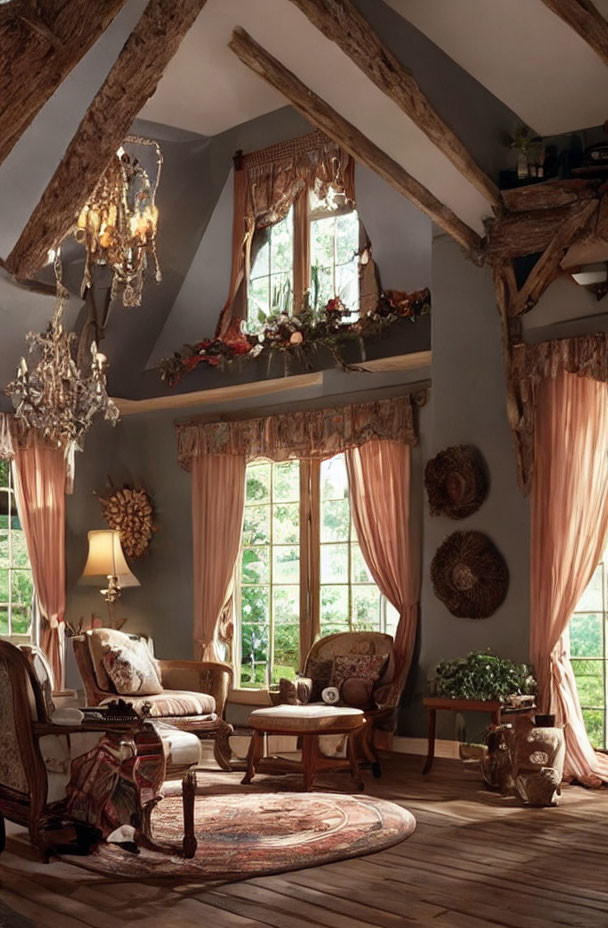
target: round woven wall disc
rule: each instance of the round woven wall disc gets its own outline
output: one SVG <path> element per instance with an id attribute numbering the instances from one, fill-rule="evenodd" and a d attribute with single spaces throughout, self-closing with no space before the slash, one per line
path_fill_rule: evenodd
<path id="1" fill-rule="evenodd" d="M 505 599 L 508 588 L 509 577 L 508 568 L 502 555 L 487 536 L 480 532 L 456 532 L 450 535 L 437 550 L 431 565 L 431 578 L 435 594 L 445 605 L 452 614 L 459 617 L 479 619 L 491 616 Z"/>
<path id="2" fill-rule="evenodd" d="M 489 483 L 485 461 L 478 450 L 471 446 L 462 445 L 448 448 L 427 462 L 425 470 L 425 483 L 431 515 L 442 514 L 454 519 L 462 519 L 474 513 L 487 497 Z"/>

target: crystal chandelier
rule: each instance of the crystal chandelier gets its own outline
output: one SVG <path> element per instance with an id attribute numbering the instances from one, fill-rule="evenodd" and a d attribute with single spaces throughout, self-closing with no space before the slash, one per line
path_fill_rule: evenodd
<path id="1" fill-rule="evenodd" d="M 151 184 L 148 174 L 135 156 L 129 154 L 121 147 L 96 186 L 89 200 L 81 211 L 74 234 L 77 241 L 84 245 L 86 253 L 82 293 L 93 285 L 93 265 L 107 265 L 112 273 L 112 298 L 117 297 L 121 289 L 123 306 L 141 306 L 143 286 L 149 263 L 153 264 L 155 280 L 160 283 L 161 275 L 156 249 L 158 214 L 155 202 L 163 161 L 161 149 L 155 141 L 129 135 L 124 142 L 155 147 L 157 167 L 155 182 Z"/>
<path id="2" fill-rule="evenodd" d="M 52 319 L 44 333 L 29 332 L 26 336 L 30 354 L 37 356 L 36 363 L 29 369 L 25 357 L 21 358 L 15 379 L 6 388 L 5 392 L 12 400 L 16 416 L 30 429 L 36 429 L 51 443 L 68 451 L 83 449 L 84 438 L 95 416 L 99 413 L 114 425 L 119 420 L 119 410 L 107 394 L 106 383 L 107 358 L 98 352 L 95 340 L 90 343 L 90 362 L 80 368 L 75 357 L 76 334 L 63 330 L 63 310 L 69 295 L 61 282 L 61 270 L 58 257 L 55 263 L 57 278 L 57 299 Z"/>

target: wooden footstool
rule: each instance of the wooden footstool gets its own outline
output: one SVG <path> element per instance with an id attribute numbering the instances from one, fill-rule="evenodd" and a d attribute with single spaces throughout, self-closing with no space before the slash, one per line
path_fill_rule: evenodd
<path id="1" fill-rule="evenodd" d="M 364 788 L 359 773 L 353 737 L 364 726 L 365 716 L 361 710 L 347 707 L 334 707 L 323 704 L 312 704 L 301 706 L 283 705 L 255 710 L 249 715 L 248 724 L 254 730 L 247 758 L 247 772 L 241 783 L 249 784 L 256 772 L 286 773 L 296 771 L 303 773 L 305 791 L 310 791 L 316 774 L 323 770 L 350 769 L 359 789 Z M 302 762 L 284 758 L 263 756 L 265 734 L 295 736 L 302 740 Z M 324 757 L 319 750 L 319 735 L 348 735 L 346 758 Z"/>

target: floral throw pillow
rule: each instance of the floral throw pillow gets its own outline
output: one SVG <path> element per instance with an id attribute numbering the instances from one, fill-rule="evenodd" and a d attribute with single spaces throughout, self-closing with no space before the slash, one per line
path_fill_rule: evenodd
<path id="1" fill-rule="evenodd" d="M 132 640 L 127 647 L 110 646 L 104 651 L 103 662 L 106 671 L 118 693 L 124 695 L 157 695 L 164 692 L 156 664 L 145 641 L 141 640 Z"/>
<path id="2" fill-rule="evenodd" d="M 351 655 L 337 655 L 333 663 L 333 667 L 330 684 L 341 689 L 345 680 L 353 678 L 367 682 L 374 686 L 380 678 L 384 666 L 386 662 L 386 656 L 380 655 Z"/>

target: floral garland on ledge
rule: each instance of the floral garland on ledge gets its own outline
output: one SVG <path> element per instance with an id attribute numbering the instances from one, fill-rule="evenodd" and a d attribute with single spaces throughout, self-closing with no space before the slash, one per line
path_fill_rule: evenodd
<path id="1" fill-rule="evenodd" d="M 185 376 L 201 364 L 223 368 L 239 358 L 251 359 L 277 352 L 286 353 L 307 366 L 311 366 L 315 352 L 322 346 L 329 350 L 337 363 L 345 370 L 363 370 L 360 366 L 346 363 L 341 350 L 345 342 L 377 336 L 400 319 L 407 318 L 413 322 L 420 316 L 430 313 L 431 297 L 429 288 L 409 293 L 393 290 L 382 291 L 377 307 L 350 323 L 342 318 L 350 312 L 338 297 L 330 300 L 321 311 L 306 309 L 297 314 L 276 313 L 268 316 L 262 330 L 254 334 L 243 331 L 241 322 L 236 319 L 223 338 L 204 339 L 160 361 L 161 378 L 174 388 Z"/>

